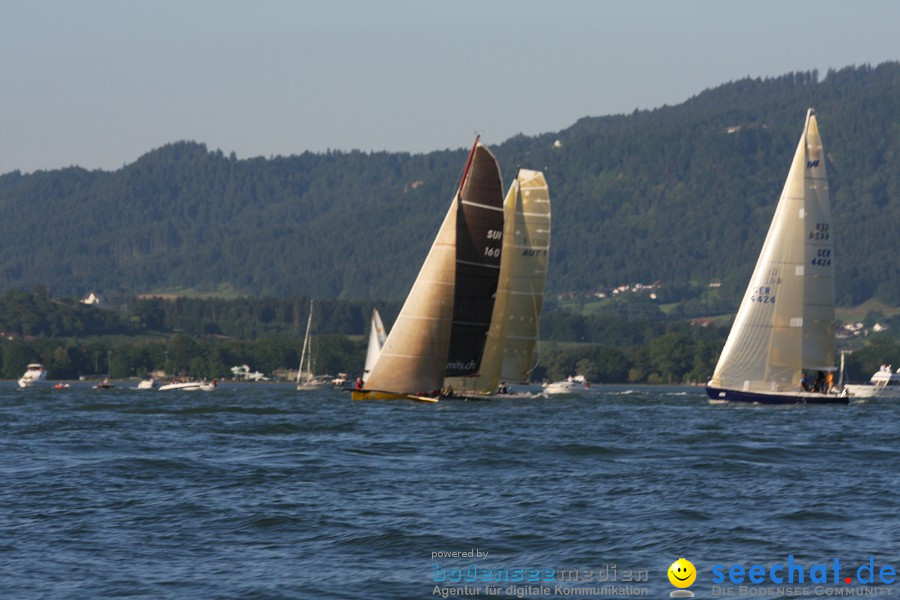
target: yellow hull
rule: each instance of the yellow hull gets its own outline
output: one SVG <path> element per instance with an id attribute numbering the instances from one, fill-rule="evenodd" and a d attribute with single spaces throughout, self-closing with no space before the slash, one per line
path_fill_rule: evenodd
<path id="1" fill-rule="evenodd" d="M 352 400 L 412 400 L 433 403 L 438 402 L 438 398 L 423 396 L 419 396 L 411 394 L 400 394 L 388 392 L 374 391 L 369 391 L 352 391 Z"/>

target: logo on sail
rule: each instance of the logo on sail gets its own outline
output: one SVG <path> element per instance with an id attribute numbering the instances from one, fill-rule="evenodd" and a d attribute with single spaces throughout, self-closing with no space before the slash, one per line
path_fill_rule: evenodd
<path id="1" fill-rule="evenodd" d="M 460 360 L 455 361 L 447 363 L 446 370 L 451 371 L 470 371 L 476 368 L 476 360 L 471 360 L 468 362 L 464 362 Z"/>

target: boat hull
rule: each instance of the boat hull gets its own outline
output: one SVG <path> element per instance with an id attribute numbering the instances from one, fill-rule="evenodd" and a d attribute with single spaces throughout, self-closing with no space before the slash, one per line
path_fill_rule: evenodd
<path id="1" fill-rule="evenodd" d="M 851 396 L 861 398 L 879 398 L 900 399 L 900 387 L 895 386 L 888 388 L 883 387 L 878 387 L 868 384 L 855 384 L 846 386 Z"/>
<path id="2" fill-rule="evenodd" d="M 849 397 L 845 395 L 806 393 L 762 393 L 711 387 L 705 387 L 709 399 L 721 402 L 739 402 L 763 404 L 849 404 Z"/>
<path id="3" fill-rule="evenodd" d="M 160 391 L 211 391 L 216 389 L 216 384 L 212 383 L 192 382 L 185 382 L 181 383 L 176 383 L 166 384 L 157 388 Z"/>
<path id="4" fill-rule="evenodd" d="M 310 383 L 298 383 L 295 387 L 297 391 L 313 391 L 320 390 L 329 386 L 329 384 L 325 382 L 312 382 Z"/>
<path id="5" fill-rule="evenodd" d="M 354 390 L 351 396 L 352 400 L 410 400 L 433 403 L 438 402 L 440 398 L 426 396 L 422 396 L 410 394 L 402 394 L 369 390 Z"/>

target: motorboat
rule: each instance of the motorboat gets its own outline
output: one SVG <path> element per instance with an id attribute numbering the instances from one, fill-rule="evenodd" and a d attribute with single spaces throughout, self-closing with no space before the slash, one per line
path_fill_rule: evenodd
<path id="1" fill-rule="evenodd" d="M 115 387 L 109 380 L 109 378 L 104 378 L 101 382 L 93 386 L 93 389 L 112 389 Z"/>
<path id="2" fill-rule="evenodd" d="M 217 389 L 217 380 L 212 380 L 211 382 L 190 380 L 192 381 L 171 382 L 157 388 L 161 391 L 170 391 L 174 390 L 189 391 L 211 391 Z"/>
<path id="3" fill-rule="evenodd" d="M 543 391 L 543 395 L 578 395 L 587 392 L 590 388 L 590 382 L 582 375 L 570 376 L 564 380 L 545 384 Z"/>
<path id="4" fill-rule="evenodd" d="M 27 365 L 26 371 L 18 381 L 19 388 L 24 388 L 31 387 L 37 384 L 43 384 L 48 383 L 46 379 L 46 370 L 41 363 L 32 363 Z"/>
<path id="5" fill-rule="evenodd" d="M 155 385 L 155 380 L 152 376 L 151 378 L 141 380 L 137 385 L 137 389 L 142 390 L 154 389 Z"/>
<path id="6" fill-rule="evenodd" d="M 900 367 L 896 371 L 892 371 L 892 365 L 883 364 L 872 376 L 869 384 L 847 384 L 845 386 L 851 397 L 864 398 L 900 398 Z"/>

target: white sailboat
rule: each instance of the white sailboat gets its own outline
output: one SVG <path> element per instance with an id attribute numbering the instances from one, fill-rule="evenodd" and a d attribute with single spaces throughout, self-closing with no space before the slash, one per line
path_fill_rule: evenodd
<path id="1" fill-rule="evenodd" d="M 490 326 L 499 273 L 503 227 L 503 202 L 502 183 L 496 159 L 476 138 L 460 183 L 444 221 L 363 389 L 353 392 L 353 400 L 402 398 L 436 402 L 445 377 L 475 374 L 480 367 L 487 332 Z"/>
<path id="2" fill-rule="evenodd" d="M 499 383 L 526 383 L 535 365 L 534 350 L 538 340 L 538 331 L 549 256 L 551 213 L 548 185 L 542 172 L 520 168 L 504 200 L 504 226 L 499 283 L 481 368 L 475 376 L 448 379 L 444 384 L 464 395 L 497 395 Z"/>
<path id="3" fill-rule="evenodd" d="M 368 376 L 376 361 L 380 354 L 387 337 L 387 333 L 377 309 L 373 309 L 371 320 L 370 334 L 368 344 L 364 371 L 362 377 L 363 384 L 368 380 Z"/>
<path id="4" fill-rule="evenodd" d="M 313 324 L 313 302 L 311 299 L 306 331 L 302 348 L 296 383 L 296 389 L 299 391 L 313 390 L 318 389 L 328 384 L 328 382 L 317 378 L 314 374 L 315 363 L 311 337 L 311 332 Z"/>
<path id="5" fill-rule="evenodd" d="M 712 378 L 706 389 L 710 400 L 767 403 L 847 403 L 846 395 L 818 384 L 833 378 L 835 339 L 833 237 L 825 159 L 814 110 L 809 108 L 805 125 L 771 224 L 751 279 Z"/>

